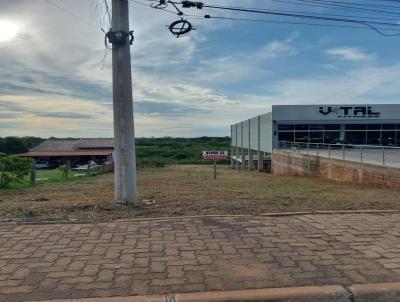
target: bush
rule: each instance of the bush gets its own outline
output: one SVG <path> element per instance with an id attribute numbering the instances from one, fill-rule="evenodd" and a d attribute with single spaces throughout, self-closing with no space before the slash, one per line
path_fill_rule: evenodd
<path id="1" fill-rule="evenodd" d="M 25 176 L 29 175 L 31 171 L 32 167 L 32 160 L 28 158 L 22 158 L 10 155 L 10 156 L 0 152 L 0 187 L 3 188 L 7 187 L 11 182 L 15 182 L 22 183 L 24 180 Z"/>
<path id="2" fill-rule="evenodd" d="M 62 174 L 63 179 L 66 180 L 68 179 L 68 175 L 70 168 L 69 170 L 69 165 L 67 164 L 65 164 L 58 167 L 59 170 Z"/>
<path id="3" fill-rule="evenodd" d="M 184 152 L 180 152 L 174 155 L 175 159 L 180 160 L 188 159 L 190 156 L 190 155 Z"/>

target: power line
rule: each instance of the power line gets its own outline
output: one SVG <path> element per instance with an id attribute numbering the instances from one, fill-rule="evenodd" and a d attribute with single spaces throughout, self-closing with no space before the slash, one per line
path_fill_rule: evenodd
<path id="1" fill-rule="evenodd" d="M 95 25 L 91 23 L 90 23 L 84 19 L 77 15 L 58 5 L 49 0 L 45 0 L 46 2 L 64 13 L 85 24 L 91 27 L 95 27 L 97 29 L 99 28 Z"/>
<path id="2" fill-rule="evenodd" d="M 293 17 L 304 18 L 324 20 L 331 21 L 348 22 L 355 23 L 361 23 L 365 22 L 377 24 L 382 25 L 396 26 L 400 26 L 399 24 L 395 23 L 390 23 L 371 21 L 365 21 L 347 18 L 345 19 L 333 17 L 327 17 L 313 16 L 308 14 L 296 13 L 286 12 L 284 11 L 280 12 L 269 10 L 256 9 L 241 7 L 220 6 L 216 5 L 208 5 L 204 4 L 203 7 L 208 8 L 227 10 L 234 11 L 252 13 L 275 15 Z"/>
<path id="3" fill-rule="evenodd" d="M 354 23 L 361 24 L 370 28 L 374 30 L 378 33 L 384 36 L 396 36 L 400 34 L 387 34 L 382 31 L 372 24 L 394 27 L 399 27 L 400 31 L 400 25 L 395 23 L 381 22 L 366 20 L 359 20 L 347 18 L 326 17 L 322 16 L 317 16 L 306 14 L 293 13 L 285 12 L 278 12 L 274 11 L 257 9 L 241 7 L 221 6 L 217 5 L 209 5 L 201 3 L 201 8 L 208 8 L 226 10 L 239 12 L 252 13 L 272 15 L 279 16 L 291 17 L 305 19 L 309 19 L 321 21 L 327 21 L 347 23 Z M 176 4 L 181 4 L 185 7 L 196 7 L 200 4 L 198 2 L 186 1 L 180 2 L 173 2 Z"/>
<path id="4" fill-rule="evenodd" d="M 207 15 L 204 17 L 196 17 L 192 18 L 198 20 L 203 19 L 219 19 L 223 20 L 240 21 L 256 22 L 267 23 L 284 24 L 303 25 L 314 26 L 327 27 L 344 28 L 355 29 L 359 29 L 370 30 L 370 28 L 363 26 L 338 25 L 334 24 L 311 23 L 299 22 L 282 21 L 276 20 L 267 20 L 259 19 L 241 18 L 227 17 L 219 16 L 213 16 Z M 390 28 L 383 28 L 379 27 L 376 29 L 382 30 L 395 31 L 399 31 L 400 29 Z"/>
<path id="5" fill-rule="evenodd" d="M 163 11 L 174 14 L 175 15 L 177 15 L 177 12 L 173 11 L 163 8 L 158 8 L 149 4 L 144 3 L 136 0 L 129 0 L 130 2 L 142 5 L 143 6 L 149 7 L 155 9 L 159 11 Z M 149 2 L 153 2 L 153 3 L 155 2 L 150 0 Z"/>
<path id="6" fill-rule="evenodd" d="M 349 18 L 354 18 L 369 19 L 385 21 L 390 21 L 397 22 L 400 20 L 393 18 L 384 18 L 380 17 L 364 16 L 347 15 L 328 13 L 306 12 L 302 11 L 284 10 L 280 10 L 270 9 L 267 11 L 278 12 L 297 13 L 304 14 L 308 14 L 324 16 L 340 17 Z"/>
<path id="7" fill-rule="evenodd" d="M 400 21 L 398 18 L 390 18 L 376 17 L 369 15 L 357 15 L 359 16 L 351 15 L 347 15 L 331 13 L 311 12 L 287 10 L 271 9 L 253 8 L 247 8 L 245 9 L 250 9 L 262 11 L 268 11 L 290 13 L 294 13 L 307 14 L 338 17 L 352 18 L 371 19 L 375 20 L 390 21 L 395 22 L 398 26 L 397 22 Z M 272 1 L 276 1 L 281 3 L 296 4 L 302 5 L 303 3 L 292 2 L 295 1 L 304 1 L 302 0 L 269 0 Z M 149 2 L 154 3 L 160 1 L 158 0 L 146 0 Z M 172 4 L 178 4 L 179 2 L 167 1 L 166 3 L 170 2 Z M 231 8 L 238 8 L 240 9 L 241 7 L 226 6 L 226 7 Z M 150 7 L 154 7 L 153 5 L 143 4 Z M 396 8 L 400 9 L 400 6 Z M 384 1 L 385 0 L 378 0 L 380 1 Z M 318 0 L 313 0 L 316 1 L 320 1 Z M 385 1 L 390 1 L 391 0 L 387 0 Z M 400 4 L 400 0 L 399 1 L 398 3 Z M 184 3 L 180 2 L 180 4 Z M 400 17 L 400 13 L 399 11 L 399 15 Z M 303 0 L 306 1 L 308 0 Z"/>
<path id="8" fill-rule="evenodd" d="M 304 6 L 319 8 L 329 8 L 337 10 L 344 10 L 347 12 L 349 11 L 362 12 L 365 14 L 370 14 L 374 13 L 374 15 L 395 16 L 399 16 L 399 13 L 393 12 L 383 11 L 379 12 L 375 11 L 372 12 L 364 8 L 356 7 L 352 7 L 339 5 L 335 5 L 324 3 L 312 1 L 292 0 L 269 0 L 272 1 L 282 3 Z"/>
<path id="9" fill-rule="evenodd" d="M 299 0 L 301 1 L 310 2 L 314 2 L 327 3 L 335 5 L 339 4 L 340 5 L 348 5 L 367 8 L 370 9 L 373 7 L 376 8 L 380 8 L 387 9 L 385 8 L 394 9 L 400 9 L 400 6 L 389 5 L 375 4 L 368 3 L 352 2 L 348 2 L 333 0 Z"/>
<path id="10" fill-rule="evenodd" d="M 369 16 L 355 16 L 310 12 L 305 12 L 281 10 L 273 10 L 269 9 L 241 7 L 214 5 L 205 4 L 201 2 L 185 1 L 177 1 L 167 0 L 162 4 L 170 4 L 176 7 L 176 5 L 181 5 L 185 8 L 190 8 L 192 7 L 200 9 L 205 8 L 227 10 L 246 13 L 253 13 L 304 19 L 308 19 L 323 22 L 328 22 L 349 23 L 363 25 L 361 26 L 349 26 L 332 24 L 299 22 L 281 21 L 231 17 L 205 15 L 204 17 L 208 19 L 216 19 L 236 21 L 263 22 L 268 23 L 293 24 L 315 26 L 345 28 L 351 28 L 356 29 L 363 28 L 367 28 L 375 31 L 379 34 L 385 36 L 400 36 L 400 33 L 385 33 L 385 31 L 400 31 L 400 23 L 394 23 L 397 19 L 382 18 Z M 271 0 L 274 1 L 298 4 L 301 2 L 307 5 L 305 2 L 318 3 L 341 3 L 341 1 L 327 0 L 294 0 L 290 1 L 280 0 Z M 182 15 L 181 10 L 177 9 L 178 12 L 173 12 L 166 10 L 166 6 L 160 7 L 133 0 L 129 1 L 154 8 L 158 8 L 175 14 Z M 198 19 L 204 19 L 202 17 L 191 15 L 185 15 Z M 146 1 L 154 3 L 159 2 L 156 0 L 148 0 Z M 163 1 L 159 1 L 160 5 Z"/>
<path id="11" fill-rule="evenodd" d="M 105 13 L 108 17 L 109 24 L 111 25 L 112 19 L 110 9 L 108 2 L 108 0 L 104 0 L 104 4 L 106 9 L 106 13 Z"/>

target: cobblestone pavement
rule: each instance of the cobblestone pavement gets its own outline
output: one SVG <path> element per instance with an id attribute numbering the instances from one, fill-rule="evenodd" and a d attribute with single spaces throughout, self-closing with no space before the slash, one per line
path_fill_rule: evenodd
<path id="1" fill-rule="evenodd" d="M 89 224 L 53 224 L 31 225 L 0 224 L 0 298 L 1 302 L 69 298 L 207 291 L 314 285 L 366 283 L 400 281 L 400 214 L 320 214 L 276 217 L 218 217 L 184 218 Z"/>

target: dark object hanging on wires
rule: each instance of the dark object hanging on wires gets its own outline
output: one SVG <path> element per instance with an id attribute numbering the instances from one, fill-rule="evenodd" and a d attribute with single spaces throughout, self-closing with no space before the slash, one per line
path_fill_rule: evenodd
<path id="1" fill-rule="evenodd" d="M 168 4 L 167 6 L 166 0 L 160 0 L 158 4 L 157 5 L 153 4 L 149 5 L 152 7 L 158 9 L 163 9 L 167 8 Z"/>
<path id="2" fill-rule="evenodd" d="M 134 38 L 133 31 L 126 32 L 122 31 L 115 31 L 115 32 L 110 29 L 111 30 L 106 33 L 106 37 L 107 37 L 110 44 L 115 45 L 125 45 L 129 42 L 130 46 L 131 45 L 133 44 Z"/>
<path id="3" fill-rule="evenodd" d="M 205 4 L 201 2 L 187 1 L 182 1 L 182 3 L 181 3 L 183 8 L 190 8 L 194 7 L 198 9 L 202 9 L 204 5 Z"/>
<path id="4" fill-rule="evenodd" d="M 187 34 L 193 30 L 195 30 L 192 26 L 190 22 L 185 19 L 181 19 L 181 20 L 174 21 L 169 27 L 170 32 L 175 36 L 178 38 Z"/>
<path id="5" fill-rule="evenodd" d="M 168 3 L 172 5 L 177 11 L 177 13 L 179 16 L 183 16 L 184 13 L 179 9 L 175 3 L 170 0 L 168 0 Z"/>

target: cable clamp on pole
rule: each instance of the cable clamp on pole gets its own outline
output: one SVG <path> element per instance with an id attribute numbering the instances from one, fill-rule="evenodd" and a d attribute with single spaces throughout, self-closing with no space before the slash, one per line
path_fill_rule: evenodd
<path id="1" fill-rule="evenodd" d="M 122 31 L 112 31 L 112 29 L 110 29 L 106 34 L 106 38 L 107 38 L 110 44 L 120 46 L 125 45 L 129 43 L 131 45 L 133 44 L 134 38 L 133 31 L 126 32 Z"/>

